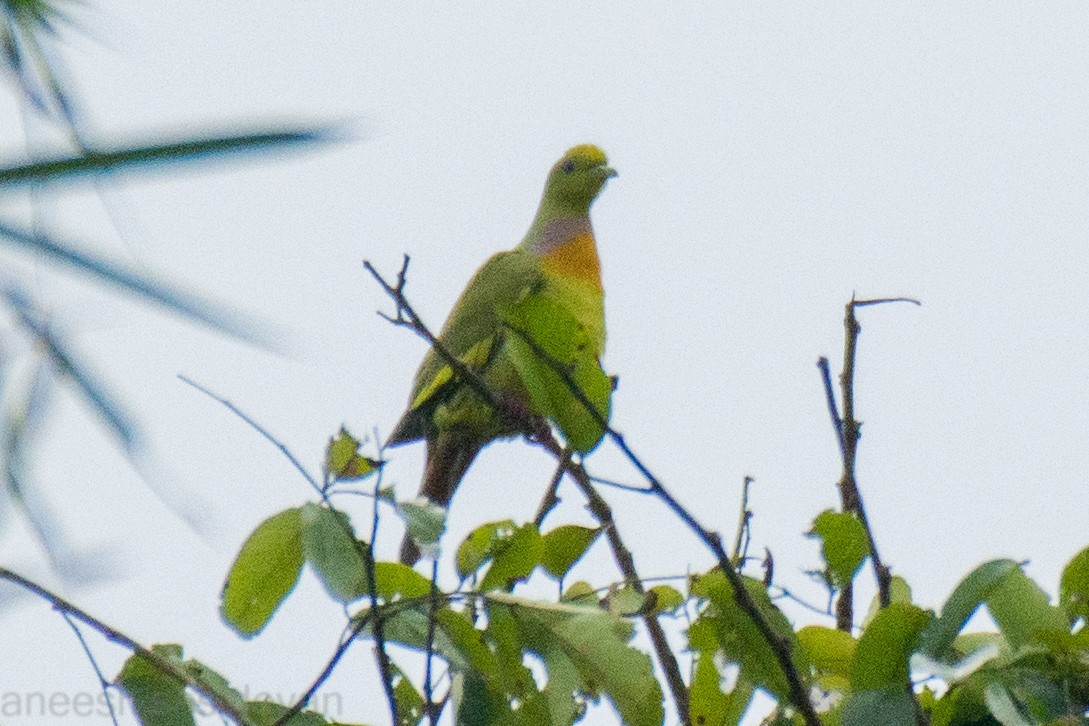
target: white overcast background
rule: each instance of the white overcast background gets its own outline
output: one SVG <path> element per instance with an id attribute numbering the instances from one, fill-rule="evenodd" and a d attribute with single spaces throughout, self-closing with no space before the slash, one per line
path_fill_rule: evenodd
<path id="1" fill-rule="evenodd" d="M 160 313 L 15 252 L 0 251 L 7 273 L 26 283 L 147 431 L 155 494 L 71 395 L 54 412 L 35 473 L 72 549 L 102 581 L 83 586 L 55 575 L 18 517 L 6 516 L 0 535 L 0 562 L 53 588 L 143 643 L 178 642 L 248 692 L 291 698 L 319 672 L 341 631 L 343 614 L 308 573 L 262 635 L 242 642 L 221 623 L 216 609 L 223 578 L 244 537 L 265 517 L 313 497 L 283 456 L 234 415 L 176 379 L 182 372 L 232 400 L 316 471 L 327 439 L 343 423 L 358 435 L 390 430 L 400 413 L 424 343 L 374 315 L 390 305 L 360 266 L 367 258 L 392 276 L 405 252 L 412 256 L 408 292 L 427 322 L 437 328 L 469 276 L 489 254 L 517 243 L 531 219 L 548 166 L 574 143 L 599 143 L 619 172 L 592 209 L 606 285 L 607 370 L 620 376 L 612 421 L 651 468 L 706 526 L 734 536 L 742 478 L 751 474 L 754 553 L 774 552 L 776 580 L 820 604 L 822 592 L 802 572 L 819 564 L 817 545 L 803 535 L 819 511 L 837 505 L 838 455 L 815 362 L 824 354 L 841 367 L 843 305 L 852 297 L 912 296 L 924 304 L 864 308 L 858 361 L 859 479 L 882 555 L 912 585 L 916 602 L 936 609 L 968 570 L 995 556 L 1029 560 L 1028 573 L 1054 594 L 1063 564 L 1086 544 L 1089 407 L 1089 7 L 1081 3 L 523 3 L 147 2 L 94 0 L 78 11 L 83 33 L 64 32 L 64 55 L 99 142 L 128 142 L 280 123 L 343 123 L 343 141 L 302 151 L 162 171 L 115 174 L 98 184 L 64 184 L 38 201 L 53 230 L 271 324 L 288 352 L 268 353 Z M 4 587 L 0 617 L 0 692 L 97 693 L 96 679 L 66 624 L 43 603 Z M 552 470 L 550 458 L 518 441 L 491 445 L 472 468 L 450 512 L 443 579 L 453 581 L 450 550 L 470 528 L 489 519 L 531 519 Z M 711 566 L 711 558 L 662 506 L 643 495 L 604 489 L 643 576 L 679 575 Z M 346 722 L 388 721 L 367 643 L 353 648 L 325 689 L 342 695 Z M 9 84 L 0 95 L 0 146 L 5 160 L 21 159 L 26 149 L 20 108 Z M 416 492 L 423 447 L 391 450 L 386 479 L 404 497 Z M 575 573 L 600 585 L 618 578 L 602 541 Z M 619 455 L 605 447 L 588 460 L 597 474 L 638 483 Z M 549 522 L 591 522 L 572 487 Z M 379 533 L 378 553 L 393 558 L 402 528 L 387 515 Z M 88 635 L 108 676 L 116 673 L 125 652 Z M 5 725 L 108 722 L 72 716 L 0 718 Z M 65 148 L 32 123 L 31 148 L 40 155 Z M 367 524 L 368 503 L 349 500 L 358 528 Z M 162 501 L 203 520 L 195 532 Z M 0 211 L 23 216 L 27 204 L 4 199 Z M 820 618 L 787 605 L 790 614 L 811 623 Z M 613 722 L 608 706 L 590 720 Z"/>

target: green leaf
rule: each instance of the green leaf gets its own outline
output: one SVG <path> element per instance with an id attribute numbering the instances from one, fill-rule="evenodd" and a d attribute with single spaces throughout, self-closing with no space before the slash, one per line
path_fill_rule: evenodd
<path id="1" fill-rule="evenodd" d="M 433 557 L 438 553 L 438 542 L 445 528 L 446 509 L 422 498 L 416 500 L 396 502 L 396 510 L 405 522 L 408 534 L 419 547 L 424 556 Z"/>
<path id="2" fill-rule="evenodd" d="M 494 692 L 479 675 L 470 671 L 454 672 L 451 681 L 451 698 L 453 702 L 454 723 L 460 726 L 488 726 L 505 723 L 504 716 L 510 712 L 504 694 Z M 517 720 L 511 719 L 511 722 L 517 724 Z"/>
<path id="3" fill-rule="evenodd" d="M 807 626 L 800 629 L 797 634 L 799 642 L 810 662 L 818 669 L 828 674 L 846 677 L 850 676 L 852 663 L 854 658 L 857 642 L 850 634 L 839 630 L 820 626 Z"/>
<path id="4" fill-rule="evenodd" d="M 841 716 L 841 726 L 873 726 L 877 724 L 884 726 L 916 726 L 914 704 L 906 685 L 889 687 L 863 690 L 850 693 L 846 698 Z"/>
<path id="5" fill-rule="evenodd" d="M 1060 606 L 1064 608 L 1069 619 L 1081 618 L 1089 620 L 1089 547 L 1076 554 L 1063 570 L 1060 582 L 1059 597 Z"/>
<path id="6" fill-rule="evenodd" d="M 596 590 L 588 583 L 584 581 L 576 581 L 567 588 L 561 597 L 561 601 L 570 604 L 598 607 L 600 599 Z"/>
<path id="7" fill-rule="evenodd" d="M 713 652 L 701 652 L 696 659 L 695 669 L 689 692 L 690 723 L 702 726 L 737 726 L 748 707 L 755 690 L 752 684 L 742 678 L 738 678 L 734 688 L 729 694 L 723 692 L 721 685 L 722 676 L 715 665 Z"/>
<path id="8" fill-rule="evenodd" d="M 672 587 L 667 585 L 658 585 L 651 588 L 647 593 L 650 600 L 649 607 L 650 611 L 658 614 L 669 613 L 674 613 L 685 604 L 685 600 L 683 596 L 679 591 Z"/>
<path id="9" fill-rule="evenodd" d="M 506 608 L 489 608 L 486 632 L 474 631 L 479 644 L 473 644 L 471 638 L 465 638 L 469 652 L 480 651 L 473 659 L 474 667 L 457 672 L 454 683 L 461 686 L 461 693 L 455 697 L 457 715 L 455 722 L 460 726 L 472 724 L 514 726 L 563 723 L 562 710 L 550 712 L 550 707 L 555 707 L 539 691 L 533 673 L 524 665 L 525 656 L 517 624 Z M 572 700 L 570 692 L 566 699 L 568 709 Z M 483 662 L 483 668 L 474 666 Z"/>
<path id="10" fill-rule="evenodd" d="M 906 688 L 909 681 L 909 658 L 913 652 L 920 633 L 930 620 L 930 613 L 910 604 L 893 603 L 879 613 L 859 638 L 851 670 L 851 687 L 857 691 L 874 690 L 893 688 Z"/>
<path id="11" fill-rule="evenodd" d="M 751 618 L 738 607 L 733 590 L 722 571 L 716 568 L 708 574 L 691 577 L 691 594 L 710 602 L 713 607 L 705 609 L 689 629 L 689 637 L 692 647 L 702 651 L 717 647 L 732 662 L 740 666 L 742 676 L 756 686 L 765 688 L 782 701 L 790 700 L 788 683 L 773 649 Z M 771 601 L 762 582 L 748 577 L 742 577 L 744 586 L 767 624 L 777 637 L 790 643 L 794 668 L 804 679 L 809 672 L 809 667 L 791 624 L 782 613 Z"/>
<path id="12" fill-rule="evenodd" d="M 287 706 L 269 701 L 252 701 L 247 704 L 246 713 L 256 726 L 271 726 L 279 721 L 289 710 Z M 304 710 L 285 722 L 284 726 L 326 726 L 329 722 L 321 715 L 313 711 Z"/>
<path id="13" fill-rule="evenodd" d="M 995 585 L 988 594 L 987 607 L 1006 639 L 1015 650 L 1038 640 L 1037 634 L 1051 632 L 1069 633 L 1069 626 L 1061 610 L 1050 605 L 1047 594 L 1018 568 L 1010 572 Z"/>
<path id="14" fill-rule="evenodd" d="M 394 701 L 397 707 L 398 726 L 415 726 L 422 720 L 424 713 L 424 700 L 422 696 L 409 679 L 397 665 L 391 663 L 391 671 L 393 686 Z"/>
<path id="15" fill-rule="evenodd" d="M 467 615 L 448 608 L 442 608 L 436 612 L 436 626 L 444 634 L 451 652 L 456 652 L 457 658 L 447 659 L 460 670 L 474 673 L 489 681 L 493 681 L 498 675 L 499 666 L 495 655 L 486 644 L 481 631 L 476 629 Z"/>
<path id="16" fill-rule="evenodd" d="M 868 539 L 863 524 L 854 514 L 827 510 L 816 517 L 810 535 L 819 538 L 822 544 L 822 557 L 826 563 L 831 584 L 838 589 L 852 581 L 869 553 Z"/>
<path id="17" fill-rule="evenodd" d="M 579 560 L 600 534 L 600 528 L 591 528 L 574 525 L 564 525 L 552 530 L 543 536 L 542 565 L 549 574 L 558 579 L 563 578 L 574 564 Z"/>
<path id="18" fill-rule="evenodd" d="M 578 606 L 541 604 L 503 595 L 493 595 L 488 597 L 489 615 L 503 609 L 516 624 L 522 646 L 539 655 L 544 662 L 548 677 L 546 693 L 553 714 L 565 709 L 573 689 L 595 697 L 601 692 L 608 697 L 625 723 L 631 726 L 660 726 L 664 718 L 661 687 L 655 677 L 650 657 L 627 644 L 634 632 L 630 623 L 602 611 Z"/>
<path id="19" fill-rule="evenodd" d="M 912 595 L 910 586 L 905 579 L 899 576 L 893 576 L 890 581 L 889 590 L 890 602 L 897 602 L 909 604 L 912 602 Z M 881 609 L 880 593 L 876 592 L 871 599 L 870 606 L 862 622 L 862 627 L 864 630 Z"/>
<path id="20" fill-rule="evenodd" d="M 209 693 L 213 694 L 221 701 L 230 705 L 237 713 L 246 713 L 248 708 L 244 698 L 240 692 L 234 688 L 226 678 L 210 667 L 195 659 L 188 659 L 183 663 L 185 671 L 192 675 Z"/>
<path id="21" fill-rule="evenodd" d="M 398 562 L 375 562 L 375 570 L 376 594 L 387 601 L 392 602 L 407 598 L 418 598 L 427 596 L 430 591 L 430 581 L 413 568 Z"/>
<path id="22" fill-rule="evenodd" d="M 526 579 L 542 560 L 542 538 L 535 524 L 528 523 L 516 528 L 511 536 L 493 556 L 491 565 L 477 588 L 483 593 L 494 589 L 512 589 L 518 581 Z"/>
<path id="23" fill-rule="evenodd" d="M 485 523 L 475 528 L 463 541 L 458 548 L 455 559 L 458 574 L 461 579 L 465 579 L 480 568 L 515 533 L 516 526 L 513 520 L 507 520 Z"/>
<path id="24" fill-rule="evenodd" d="M 190 162 L 209 157 L 221 157 L 228 153 L 249 152 L 323 140 L 328 137 L 326 132 L 315 130 L 287 130 L 283 131 L 262 131 L 239 135 L 214 135 L 164 143 L 144 144 L 90 152 L 77 156 L 71 156 L 0 168 L 0 187 L 16 187 L 23 184 L 62 181 L 103 172 L 128 168 L 161 166 L 166 162 Z"/>
<path id="25" fill-rule="evenodd" d="M 1008 691 L 997 680 L 987 683 L 984 691 L 985 701 L 990 712 L 1004 726 L 1035 726 L 1040 722 L 1028 720 L 1021 712 Z"/>
<path id="26" fill-rule="evenodd" d="M 950 650 L 958 634 L 977 609 L 988 597 L 992 589 L 1012 572 L 1019 571 L 1020 566 L 1012 560 L 1005 559 L 991 561 L 977 567 L 959 583 L 943 606 L 940 617 L 932 620 L 920 637 L 919 650 L 937 660 L 942 660 L 950 656 Z"/>
<path id="27" fill-rule="evenodd" d="M 358 453 L 361 443 L 342 427 L 336 437 L 331 437 L 326 452 L 324 467 L 326 475 L 334 481 L 350 481 L 363 479 L 377 471 L 382 462 L 363 456 Z"/>
<path id="28" fill-rule="evenodd" d="M 1084 658 L 1065 659 L 1053 653 L 1044 653 L 1037 649 L 1030 649 L 1022 656 L 1013 661 L 1007 671 L 1000 674 L 1006 687 L 1034 722 L 1050 723 L 1057 722 L 1063 717 L 1076 713 L 1084 715 L 1086 711 L 1086 688 L 1089 683 L 1089 665 Z"/>
<path id="29" fill-rule="evenodd" d="M 301 535 L 304 555 L 315 571 L 330 596 L 341 603 L 350 602 L 368 593 L 366 558 L 370 556 L 368 544 L 357 540 L 347 515 L 342 512 L 310 502 L 301 508 Z"/>
<path id="30" fill-rule="evenodd" d="M 272 516 L 257 527 L 243 545 L 228 575 L 221 599 L 221 614 L 225 621 L 243 637 L 252 637 L 264 627 L 278 606 L 296 584 L 303 564 L 302 529 L 300 509 L 289 509 Z"/>
<path id="31" fill-rule="evenodd" d="M 599 443 L 604 433 L 602 422 L 607 422 L 609 417 L 612 382 L 601 368 L 585 331 L 568 309 L 557 301 L 538 295 L 529 295 L 509 310 L 506 321 L 512 332 L 508 340 L 511 359 L 530 397 L 535 411 L 553 420 L 572 448 L 581 453 L 587 453 Z M 575 391 L 581 392 L 584 402 Z"/>
<path id="32" fill-rule="evenodd" d="M 645 611 L 649 610 L 647 597 L 646 593 L 640 593 L 635 588 L 625 585 L 611 587 L 603 603 L 610 613 L 623 617 L 629 617 L 641 614 Z"/>
<path id="33" fill-rule="evenodd" d="M 138 653 L 127 659 L 118 678 L 118 683 L 132 699 L 135 710 L 142 724 L 154 724 L 158 726 L 194 726 L 195 722 L 185 693 L 185 684 L 174 675 L 165 672 L 144 656 Z M 181 645 L 166 644 L 152 646 L 151 650 L 158 656 L 177 664 L 179 671 L 183 667 Z"/>
<path id="34" fill-rule="evenodd" d="M 435 612 L 435 626 L 432 650 L 447 661 L 453 670 L 462 671 L 474 670 L 488 675 L 495 670 L 494 659 L 483 644 L 480 633 L 466 617 L 447 607 L 440 607 Z M 424 602 L 415 607 L 394 610 L 386 613 L 384 620 L 384 636 L 388 642 L 395 642 L 419 650 L 425 650 L 428 636 L 430 608 L 429 603 Z M 364 631 L 373 634 L 373 621 Z M 355 617 L 365 615 L 370 610 L 364 610 Z"/>

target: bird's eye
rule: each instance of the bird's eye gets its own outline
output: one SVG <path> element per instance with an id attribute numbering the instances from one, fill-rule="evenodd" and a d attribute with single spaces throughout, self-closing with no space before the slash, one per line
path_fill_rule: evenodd
<path id="1" fill-rule="evenodd" d="M 572 173 L 575 169 L 575 165 L 573 161 L 567 160 L 563 165 L 563 169 L 565 173 Z"/>

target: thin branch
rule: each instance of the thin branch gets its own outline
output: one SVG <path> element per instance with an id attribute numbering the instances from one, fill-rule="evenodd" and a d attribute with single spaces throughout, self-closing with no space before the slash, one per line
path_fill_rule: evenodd
<path id="1" fill-rule="evenodd" d="M 841 454 L 841 458 L 846 455 L 846 450 L 843 435 L 843 422 L 839 414 L 831 377 L 828 358 L 821 356 L 818 360 L 817 365 L 821 373 L 829 415 Z"/>
<path id="2" fill-rule="evenodd" d="M 111 721 L 115 726 L 119 726 L 110 693 L 111 683 L 104 675 L 83 634 L 74 620 L 72 615 L 65 611 L 61 611 L 61 615 L 74 633 L 82 648 L 99 682 Z"/>
<path id="3" fill-rule="evenodd" d="M 6 580 L 27 590 L 51 604 L 53 608 L 87 625 L 111 641 L 117 643 L 138 654 L 161 671 L 188 687 L 213 704 L 218 712 L 243 726 L 252 726 L 253 722 L 244 714 L 237 711 L 232 704 L 221 695 L 217 689 L 206 683 L 203 679 L 181 667 L 94 617 L 65 599 L 8 569 L 0 567 L 0 579 Z"/>
<path id="4" fill-rule="evenodd" d="M 325 499 L 325 494 L 320 484 L 306 469 L 285 445 L 277 439 L 266 429 L 228 400 L 214 393 L 202 385 L 182 374 L 177 374 L 179 379 L 210 398 L 220 403 L 246 423 L 281 452 L 317 493 Z"/>
<path id="5" fill-rule="evenodd" d="M 880 298 L 860 300 L 852 300 L 853 307 L 862 307 L 889 303 L 906 302 L 919 306 L 923 305 L 918 299 L 906 297 L 890 297 L 888 298 Z"/>
<path id="6" fill-rule="evenodd" d="M 436 615 L 439 605 L 439 591 L 437 582 L 438 574 L 438 559 L 433 559 L 432 564 L 432 569 L 429 593 L 429 611 L 425 653 L 425 675 L 423 684 L 425 703 L 425 711 L 432 726 L 436 726 L 442 710 L 442 706 L 434 703 L 432 673 L 434 657 L 434 646 L 436 630 Z"/>
<path id="7" fill-rule="evenodd" d="M 597 476 L 590 475 L 590 478 L 593 483 L 625 491 L 646 494 L 651 494 L 654 492 L 646 486 L 633 485 Z"/>
<path id="8" fill-rule="evenodd" d="M 750 487 L 754 481 L 753 477 L 746 475 L 743 480 L 743 487 L 738 526 L 731 560 L 739 567 L 744 560 L 750 533 L 749 529 L 752 513 L 748 506 Z"/>
<path id="9" fill-rule="evenodd" d="M 470 387 L 490 408 L 498 413 L 503 413 L 505 409 L 500 400 L 474 371 L 449 352 L 424 324 L 410 304 L 404 294 L 407 270 L 410 260 L 409 256 L 405 254 L 396 286 L 391 286 L 368 260 L 363 262 L 364 267 L 396 304 L 396 315 L 392 317 L 379 313 L 379 315 L 395 326 L 409 328 L 425 339 L 435 350 L 461 381 Z"/>
<path id="10" fill-rule="evenodd" d="M 376 610 L 369 609 L 356 617 L 350 628 L 347 628 L 334 652 L 321 671 L 308 688 L 296 701 L 292 707 L 272 724 L 272 726 L 282 726 L 300 712 L 329 677 L 352 643 L 370 624 L 371 620 L 376 618 Z M 430 596 L 407 598 L 380 606 L 381 618 L 426 604 Z M 443 599 L 448 603 L 456 599 L 444 594 Z"/>
<path id="11" fill-rule="evenodd" d="M 399 724 L 399 710 L 394 689 L 391 661 L 386 650 L 384 618 L 377 594 L 376 571 L 373 553 L 373 548 L 376 541 L 379 521 L 379 493 L 381 489 L 383 467 L 379 467 L 375 482 L 370 547 L 366 549 L 357 543 L 356 550 L 361 550 L 368 581 L 368 591 L 371 607 L 371 612 L 375 613 L 373 630 L 375 641 L 375 656 L 378 664 L 383 686 L 391 714 L 391 724 Z M 382 459 L 382 452 L 380 447 L 378 459 Z M 357 541 L 352 535 L 353 542 Z"/>
<path id="12" fill-rule="evenodd" d="M 535 524 L 539 530 L 548 515 L 560 502 L 557 492 L 564 473 L 572 458 L 572 451 L 568 446 L 558 463 L 555 471 L 544 496 L 541 501 L 534 519 Z"/>
<path id="13" fill-rule="evenodd" d="M 890 298 L 859 301 L 853 299 L 847 304 L 844 322 L 845 330 L 845 344 L 843 370 L 840 377 L 843 406 L 842 428 L 843 450 L 843 471 L 839 485 L 843 509 L 856 515 L 864 527 L 868 542 L 871 560 L 878 586 L 880 607 L 887 607 L 891 598 L 891 571 L 881 560 L 874 535 L 867 516 L 856 478 L 856 458 L 861 425 L 854 417 L 854 378 L 857 343 L 861 328 L 855 313 L 856 307 L 891 302 L 907 301 L 919 305 L 917 301 L 905 298 Z M 845 624 L 850 628 L 850 621 L 842 622 L 841 618 L 850 614 L 837 606 L 837 625 L 842 629 Z M 849 592 L 849 583 L 843 592 Z"/>
<path id="14" fill-rule="evenodd" d="M 336 666 L 342 658 L 351 644 L 367 626 L 375 611 L 371 610 L 362 614 L 346 631 L 334 652 L 321 671 L 308 688 L 285 713 L 274 722 L 271 726 L 282 726 L 301 712 L 313 697 L 317 691 L 331 675 Z"/>
<path id="15" fill-rule="evenodd" d="M 779 599 L 787 599 L 817 614 L 824 616 L 828 616 L 832 615 L 831 607 L 826 607 L 822 608 L 810 603 L 783 586 L 777 585 L 773 586 L 780 591 L 780 595 L 773 595 L 769 594 L 772 600 Z"/>
<path id="16" fill-rule="evenodd" d="M 861 426 L 854 413 L 854 379 L 856 364 L 857 343 L 861 328 L 856 316 L 856 308 L 894 302 L 908 302 L 920 306 L 919 301 L 909 298 L 888 298 L 857 300 L 853 297 L 845 307 L 844 327 L 845 331 L 844 360 L 840 380 L 843 411 L 840 427 L 840 435 L 843 469 L 839 485 L 843 511 L 854 514 L 862 524 L 867 538 L 870 558 L 878 588 L 879 603 L 882 608 L 888 607 L 891 600 L 891 571 L 879 555 L 876 540 L 869 522 L 856 478 L 856 458 Z M 836 603 L 837 628 L 851 633 L 853 626 L 853 580 L 843 585 Z M 906 685 L 913 701 L 916 723 L 921 726 L 927 722 L 910 681 Z M 827 361 L 821 371 L 827 371 Z"/>

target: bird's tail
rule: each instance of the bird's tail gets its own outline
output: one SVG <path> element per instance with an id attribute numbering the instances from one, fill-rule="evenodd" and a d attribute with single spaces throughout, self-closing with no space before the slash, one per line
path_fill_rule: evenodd
<path id="1" fill-rule="evenodd" d="M 419 494 L 435 504 L 447 507 L 456 489 L 475 457 L 483 446 L 465 437 L 445 433 L 427 441 L 426 463 Z M 400 556 L 401 562 L 411 566 L 420 558 L 420 549 L 410 536 L 406 533 L 401 546 Z"/>

